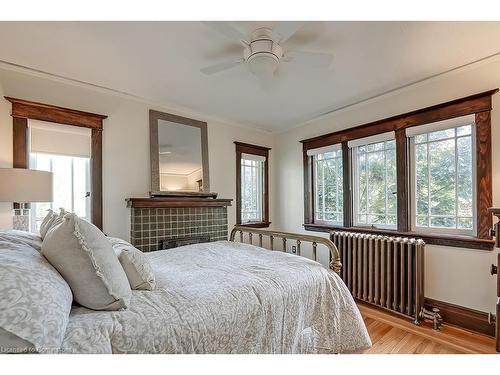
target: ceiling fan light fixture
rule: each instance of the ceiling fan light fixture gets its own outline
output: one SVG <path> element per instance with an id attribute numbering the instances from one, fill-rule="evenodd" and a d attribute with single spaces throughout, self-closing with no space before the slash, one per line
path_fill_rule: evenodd
<path id="1" fill-rule="evenodd" d="M 279 64 L 279 60 L 274 54 L 268 53 L 259 53 L 251 56 L 247 61 L 250 71 L 255 75 L 262 78 L 266 78 L 272 76 L 276 70 Z"/>

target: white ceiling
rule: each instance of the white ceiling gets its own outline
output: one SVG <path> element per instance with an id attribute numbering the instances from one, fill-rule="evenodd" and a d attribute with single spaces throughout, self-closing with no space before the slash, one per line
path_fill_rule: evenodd
<path id="1" fill-rule="evenodd" d="M 203 67 L 241 56 L 241 47 L 200 22 L 26 22 L 0 22 L 0 60 L 133 94 L 154 102 L 185 107 L 197 112 L 268 130 L 279 131 L 296 125 L 329 111 L 449 70 L 499 52 L 500 22 L 309 22 L 284 46 L 307 51 L 332 52 L 335 58 L 331 68 L 320 70 L 292 64 L 283 65 L 270 87 L 263 88 L 257 79 L 243 66 L 212 76 L 205 76 L 198 70 Z M 237 26 L 248 33 L 258 26 L 272 26 L 273 22 L 237 22 Z"/>

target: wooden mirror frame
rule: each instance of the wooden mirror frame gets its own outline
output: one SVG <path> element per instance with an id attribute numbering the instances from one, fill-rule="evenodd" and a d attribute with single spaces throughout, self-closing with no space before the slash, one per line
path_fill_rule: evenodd
<path id="1" fill-rule="evenodd" d="M 157 193 L 161 192 L 160 187 L 159 162 L 158 133 L 158 121 L 162 120 L 199 128 L 201 131 L 202 165 L 203 181 L 203 186 L 202 191 L 206 193 L 210 192 L 209 177 L 208 139 L 207 124 L 206 122 L 154 110 L 149 110 L 150 130 L 150 149 L 151 171 L 151 193 Z"/>

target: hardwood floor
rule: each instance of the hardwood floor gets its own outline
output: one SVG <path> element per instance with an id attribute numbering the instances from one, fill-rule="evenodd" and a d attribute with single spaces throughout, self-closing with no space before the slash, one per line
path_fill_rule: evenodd
<path id="1" fill-rule="evenodd" d="M 425 323 L 420 326 L 416 326 L 410 321 L 360 303 L 358 306 L 366 324 L 373 346 L 364 353 L 371 354 L 460 354 L 473 353 L 478 354 L 495 353 L 495 342 L 493 338 L 474 333 L 451 326 L 443 326 L 440 331 L 433 331 L 429 323 Z"/>

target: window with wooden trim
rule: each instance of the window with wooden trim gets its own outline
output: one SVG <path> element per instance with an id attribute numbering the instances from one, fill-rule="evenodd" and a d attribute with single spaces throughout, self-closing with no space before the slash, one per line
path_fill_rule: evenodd
<path id="1" fill-rule="evenodd" d="M 342 151 L 339 145 L 313 150 L 309 150 L 308 155 L 313 158 L 313 173 L 315 177 L 314 188 L 315 219 L 320 222 L 342 225 L 343 219 L 343 178 Z"/>
<path id="2" fill-rule="evenodd" d="M 265 227 L 269 226 L 269 203 L 268 180 L 268 153 L 270 149 L 265 147 L 235 142 L 236 148 L 236 175 L 237 197 L 236 201 L 237 217 L 237 224 L 242 225 L 249 225 L 257 227 Z"/>
<path id="3" fill-rule="evenodd" d="M 103 220 L 102 171 L 102 141 L 103 121 L 108 116 L 69 109 L 47 104 L 34 102 L 10 97 L 3 97 L 12 103 L 13 133 L 13 168 L 30 168 L 30 143 L 28 127 L 28 121 L 33 122 L 34 120 L 53 123 L 56 127 L 64 127 L 68 125 L 78 128 L 87 128 L 90 133 L 90 157 L 87 163 L 90 175 L 88 179 L 90 186 L 90 216 L 93 224 L 102 229 Z M 59 153 L 72 154 L 78 150 L 74 136 L 70 138 L 67 134 L 65 142 L 58 142 Z M 69 143 L 72 147 L 67 147 Z M 49 152 L 46 150 L 37 150 L 42 151 Z M 88 201 L 87 196 L 84 201 Z"/>
<path id="4" fill-rule="evenodd" d="M 354 225 L 396 229 L 397 222 L 396 195 L 396 152 L 394 136 L 394 131 L 373 137 L 364 138 L 349 142 L 348 145 L 351 149 L 353 171 L 353 201 Z"/>
<path id="5" fill-rule="evenodd" d="M 488 210 L 492 203 L 491 134 L 491 97 L 498 89 L 482 93 L 397 116 L 303 141 L 304 163 L 304 225 L 307 230 L 328 231 L 333 229 L 419 237 L 431 244 L 492 250 L 493 244 L 489 231 L 492 225 L 492 218 Z M 342 166 L 342 180 L 337 175 L 335 181 L 342 181 L 343 220 L 324 220 L 324 212 L 332 211 L 338 207 L 331 200 L 322 205 L 318 191 L 325 180 L 318 169 L 319 149 L 334 148 L 338 151 L 336 162 Z"/>
<path id="6" fill-rule="evenodd" d="M 410 206 L 412 230 L 421 232 L 454 233 L 474 236 L 476 232 L 476 207 L 475 202 L 476 190 L 475 177 L 476 173 L 475 160 L 475 123 L 474 116 L 466 116 L 449 120 L 407 129 L 407 136 L 410 142 L 410 179 L 411 185 Z"/>

